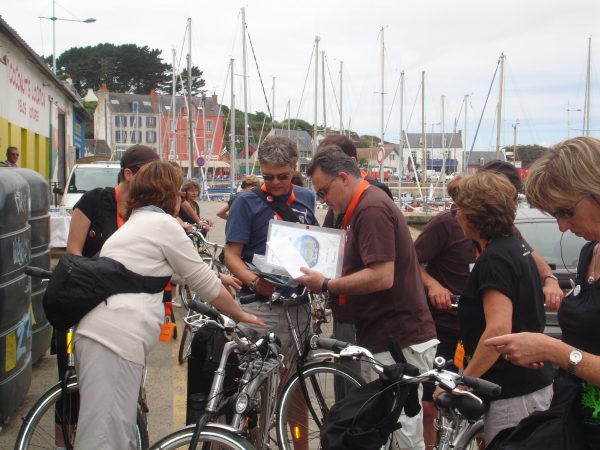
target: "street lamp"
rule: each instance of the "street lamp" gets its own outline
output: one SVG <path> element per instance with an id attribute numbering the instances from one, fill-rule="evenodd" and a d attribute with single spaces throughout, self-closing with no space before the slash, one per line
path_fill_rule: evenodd
<path id="1" fill-rule="evenodd" d="M 38 16 L 38 18 L 52 20 L 52 30 L 53 48 L 53 52 L 52 56 L 53 66 L 52 66 L 54 74 L 57 72 L 56 67 L 56 32 L 55 27 L 57 19 L 58 20 L 75 22 L 88 23 L 92 23 L 97 20 L 94 18 L 88 18 L 84 20 L 73 19 L 61 18 L 56 17 L 55 8 L 55 0 L 53 0 L 53 9 L 51 17 L 42 16 Z"/>

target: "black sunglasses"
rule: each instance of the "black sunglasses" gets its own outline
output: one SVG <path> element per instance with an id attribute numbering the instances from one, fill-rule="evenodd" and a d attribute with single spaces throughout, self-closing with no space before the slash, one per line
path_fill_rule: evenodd
<path id="1" fill-rule="evenodd" d="M 333 182 L 338 177 L 336 176 L 335 176 L 328 182 L 326 186 L 316 191 L 316 195 L 320 200 L 324 199 L 327 195 L 330 189 Z"/>
<path id="2" fill-rule="evenodd" d="M 290 178 L 291 172 L 286 172 L 288 173 L 283 173 L 275 175 L 269 174 L 264 174 L 262 175 L 264 180 L 267 181 L 272 181 L 276 178 L 280 181 L 284 181 Z"/>
<path id="3" fill-rule="evenodd" d="M 581 198 L 570 208 L 558 208 L 554 211 L 548 213 L 553 217 L 557 219 L 569 219 L 575 216 L 575 209 L 580 202 L 585 198 L 588 196 L 585 196 Z"/>

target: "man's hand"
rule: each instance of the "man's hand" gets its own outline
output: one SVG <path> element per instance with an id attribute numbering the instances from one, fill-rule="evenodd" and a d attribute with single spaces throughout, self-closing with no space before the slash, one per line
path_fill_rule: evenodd
<path id="1" fill-rule="evenodd" d="M 231 288 L 238 292 L 240 291 L 242 286 L 242 282 L 238 279 L 232 276 L 221 273 L 218 275 L 223 285 L 227 288 Z"/>
<path id="2" fill-rule="evenodd" d="M 298 278 L 294 279 L 294 281 L 306 287 L 309 291 L 314 292 L 320 292 L 325 278 L 322 274 L 314 270 L 309 269 L 305 267 L 301 267 L 300 271 L 304 273 L 305 275 Z"/>
<path id="3" fill-rule="evenodd" d="M 263 278 L 259 278 L 256 282 L 254 288 L 256 293 L 262 296 L 268 297 L 272 295 L 276 288 L 276 287 L 264 279 Z"/>
<path id="4" fill-rule="evenodd" d="M 427 293 L 428 299 L 430 303 L 435 309 L 444 310 L 452 309 L 452 305 L 451 300 L 452 292 L 445 288 L 439 284 L 435 286 L 428 287 Z"/>

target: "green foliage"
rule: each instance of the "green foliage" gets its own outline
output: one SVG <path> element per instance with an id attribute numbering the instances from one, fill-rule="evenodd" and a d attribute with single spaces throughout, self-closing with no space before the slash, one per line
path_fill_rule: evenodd
<path id="1" fill-rule="evenodd" d="M 587 382 L 583 382 L 582 385 L 581 402 L 583 406 L 593 409 L 592 417 L 598 420 L 600 411 L 600 389 L 591 384 Z"/>
<path id="2" fill-rule="evenodd" d="M 92 120 L 86 122 L 85 139 L 94 139 L 94 112 L 97 106 L 98 101 L 89 101 L 91 102 L 82 101 L 83 106 L 90 115 Z"/>
<path id="3" fill-rule="evenodd" d="M 202 94 L 202 90 L 201 88 L 205 86 L 205 81 L 202 77 L 203 72 L 196 66 L 191 66 L 192 78 L 192 87 L 191 91 L 193 96 L 198 96 Z M 188 78 L 188 73 L 187 68 L 180 72 L 176 79 L 176 95 L 182 95 L 187 94 Z M 172 77 L 173 71 L 171 65 L 165 74 L 165 76 L 168 81 L 164 83 L 160 83 L 157 88 L 158 92 L 166 94 L 172 94 Z"/>

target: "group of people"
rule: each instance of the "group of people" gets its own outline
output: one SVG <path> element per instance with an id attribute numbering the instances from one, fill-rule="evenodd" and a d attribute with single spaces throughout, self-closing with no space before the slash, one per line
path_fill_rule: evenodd
<path id="1" fill-rule="evenodd" d="M 518 233 L 513 224 L 521 182 L 502 163 L 451 182 L 447 188 L 454 202 L 452 210 L 433 219 L 414 244 L 404 217 L 388 193 L 373 180 L 363 178 L 356 162 L 356 147 L 344 136 L 329 136 L 321 144 L 306 170 L 314 190 L 291 183 L 299 159 L 295 143 L 284 137 L 268 137 L 257 152 L 264 183 L 237 194 L 227 210 L 225 263 L 234 277 L 213 274 L 201 260 L 186 235 L 184 228 L 174 217 L 180 215 L 182 173 L 144 146 L 132 146 L 122 158 L 120 183 L 115 187 L 87 192 L 74 208 L 67 251 L 78 254 L 108 256 L 141 275 L 178 275 L 193 291 L 235 320 L 275 332 L 281 339 L 286 362 L 293 364 L 295 354 L 281 305 L 262 302 L 277 288 L 248 268 L 247 263 L 265 253 L 270 219 L 316 225 L 315 199 L 330 206 L 323 226 L 346 230 L 342 275 L 332 280 L 307 267 L 296 281 L 313 292 L 328 292 L 333 300 L 335 337 L 367 347 L 382 363 L 393 363 L 387 344 L 388 337 L 396 338 L 407 361 L 422 371 L 430 369 L 437 353 L 453 361 L 457 344 L 464 348 L 463 373 L 496 382 L 503 387 L 501 398 L 493 401 L 485 419 L 485 433 L 488 444 L 500 430 L 513 427 L 534 411 L 542 411 L 551 405 L 554 364 L 594 386 L 600 386 L 600 348 L 596 348 L 594 321 L 600 269 L 597 256 L 600 233 L 600 141 L 590 138 L 571 138 L 548 151 L 531 168 L 524 191 L 530 204 L 556 217 L 561 231 L 569 230 L 591 241 L 582 251 L 575 288 L 565 299 L 551 270 Z M 113 295 L 87 315 L 76 328 L 75 349 L 82 397 L 76 448 L 127 448 L 133 446 L 136 402 L 145 358 L 155 344 L 164 315 L 160 294 L 139 293 Z M 402 428 L 394 434 L 399 449 L 433 448 L 432 401 L 437 392 L 424 393 L 424 413 L 411 418 L 401 416 Z M 544 336 L 544 304 L 559 311 L 563 342 Z M 582 407 L 580 413 L 590 448 L 598 448 L 598 422 L 593 409 Z M 240 308 L 226 287 L 257 294 L 258 301 Z M 197 186 L 187 181 L 185 200 L 194 205 Z M 451 309 L 450 296 L 461 294 L 457 314 Z M 296 316 L 300 328 L 308 321 L 299 304 Z"/>

